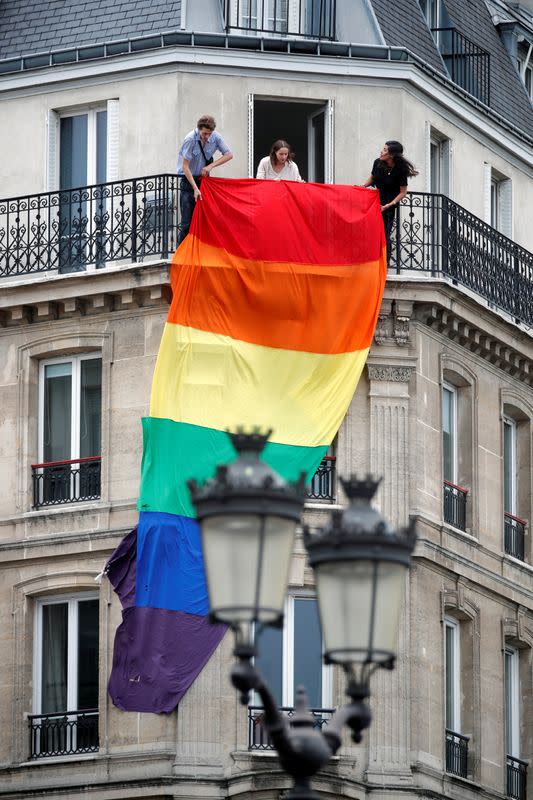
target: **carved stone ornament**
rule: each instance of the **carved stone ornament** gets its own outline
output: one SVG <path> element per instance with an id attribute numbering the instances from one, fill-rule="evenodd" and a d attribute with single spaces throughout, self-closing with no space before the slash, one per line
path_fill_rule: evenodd
<path id="1" fill-rule="evenodd" d="M 367 365 L 369 380 L 374 381 L 408 382 L 415 368 L 411 366 L 390 366 L 372 365 Z"/>

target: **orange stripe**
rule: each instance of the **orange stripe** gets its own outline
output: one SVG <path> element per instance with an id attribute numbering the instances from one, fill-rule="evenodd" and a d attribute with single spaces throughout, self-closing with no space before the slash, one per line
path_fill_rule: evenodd
<path id="1" fill-rule="evenodd" d="M 171 273 L 173 299 L 167 322 L 230 336 L 235 339 L 271 347 L 319 353 L 345 353 L 368 348 L 371 343 L 386 275 L 386 250 L 379 261 L 346 266 L 308 265 L 247 260 L 202 242 L 190 234 L 175 253 Z"/>

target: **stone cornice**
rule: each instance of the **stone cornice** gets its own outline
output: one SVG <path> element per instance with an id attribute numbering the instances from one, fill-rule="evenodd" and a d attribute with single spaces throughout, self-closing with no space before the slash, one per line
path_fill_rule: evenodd
<path id="1" fill-rule="evenodd" d="M 436 304 L 432 304 L 417 310 L 417 318 L 432 328 L 471 352 L 478 355 L 515 378 L 519 379 L 533 387 L 533 358 L 528 357 L 514 347 L 504 342 L 495 335 L 488 333 L 480 326 L 467 320 L 459 313 L 451 311 Z"/>
<path id="2" fill-rule="evenodd" d="M 89 317 L 99 314 L 161 305 L 166 306 L 170 299 L 169 270 L 168 262 L 159 261 L 155 263 L 138 263 L 102 270 L 94 270 L 66 275 L 29 276 L 32 280 L 23 279 L 2 285 L 0 297 L 0 327 L 7 328 L 75 317 Z"/>

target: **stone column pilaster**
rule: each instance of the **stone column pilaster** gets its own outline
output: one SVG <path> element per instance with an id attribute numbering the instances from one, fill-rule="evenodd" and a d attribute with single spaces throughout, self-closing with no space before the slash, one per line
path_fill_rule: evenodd
<path id="1" fill-rule="evenodd" d="M 409 382 L 414 372 L 414 363 L 407 355 L 399 362 L 393 363 L 371 358 L 368 364 L 368 374 L 370 382 L 370 467 L 373 475 L 382 479 L 376 502 L 386 519 L 396 526 L 406 526 L 409 515 Z M 409 666 L 410 638 L 408 582 L 406 578 L 406 598 L 400 621 L 396 668 L 391 672 L 379 670 L 371 681 L 373 721 L 368 734 L 368 760 L 366 777 L 369 782 L 380 784 L 391 783 L 408 784 L 412 782 L 410 763 L 410 673 Z"/>

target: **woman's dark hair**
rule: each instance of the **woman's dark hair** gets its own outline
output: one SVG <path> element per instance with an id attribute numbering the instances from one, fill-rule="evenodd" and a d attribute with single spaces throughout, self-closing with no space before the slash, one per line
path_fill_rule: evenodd
<path id="1" fill-rule="evenodd" d="M 286 140 L 279 139 L 272 144 L 269 156 L 273 167 L 277 162 L 276 153 L 282 148 L 287 148 L 289 152 L 287 161 L 291 162 L 294 156 L 294 154 L 290 145 Z"/>
<path id="2" fill-rule="evenodd" d="M 406 172 L 408 177 L 413 177 L 419 174 L 413 164 L 403 156 L 403 145 L 399 142 L 395 140 L 390 140 L 385 142 L 389 153 L 393 158 L 395 163 L 403 167 Z"/>

